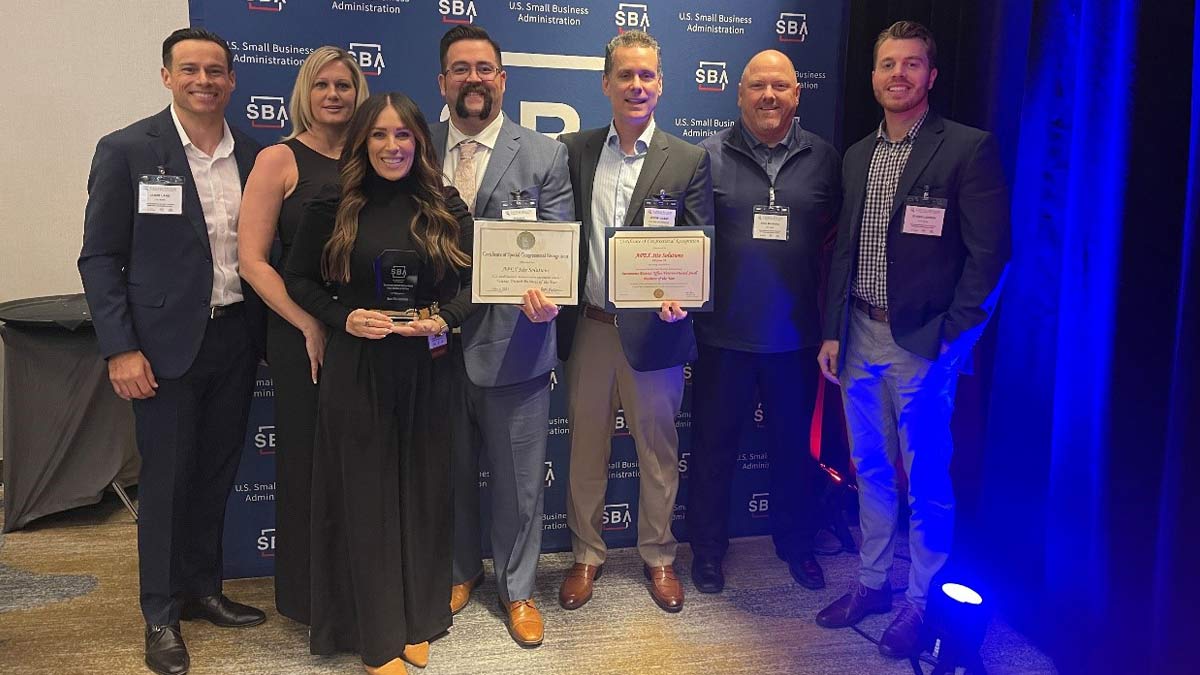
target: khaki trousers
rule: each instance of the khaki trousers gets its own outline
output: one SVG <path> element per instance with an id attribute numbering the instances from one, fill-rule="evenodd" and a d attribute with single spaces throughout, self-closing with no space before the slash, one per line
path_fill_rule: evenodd
<path id="1" fill-rule="evenodd" d="M 671 531 L 671 518 L 678 488 L 678 437 L 674 420 L 681 406 L 684 380 L 682 365 L 649 372 L 634 371 L 626 358 L 615 326 L 581 316 L 567 367 L 568 406 L 571 434 L 570 468 L 567 496 L 567 520 L 571 533 L 575 562 L 599 566 L 605 560 L 606 546 L 601 535 L 601 518 L 605 500 L 615 411 L 622 406 L 636 445 L 640 474 L 638 514 L 638 551 L 645 562 L 652 566 L 673 564 L 677 543 Z"/>

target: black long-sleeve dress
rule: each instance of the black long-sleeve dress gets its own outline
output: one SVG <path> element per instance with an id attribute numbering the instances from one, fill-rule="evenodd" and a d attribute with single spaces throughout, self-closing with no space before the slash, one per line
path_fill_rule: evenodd
<path id="1" fill-rule="evenodd" d="M 311 380 L 310 364 L 303 334 L 274 311 L 268 314 L 267 357 L 275 392 L 274 405 L 278 445 L 275 457 L 276 474 L 275 531 L 275 604 L 280 614 L 306 624 L 310 621 L 310 531 L 312 448 L 315 431 L 318 388 Z M 277 233 L 283 249 L 278 269 L 282 278 L 304 211 L 304 204 L 316 196 L 323 186 L 336 181 L 338 176 L 337 160 L 324 156 L 294 138 L 284 142 L 293 151 L 298 173 L 297 186 L 282 202 L 278 218 Z"/>
<path id="2" fill-rule="evenodd" d="M 349 283 L 339 286 L 337 299 L 324 287 L 320 272 L 321 252 L 332 231 L 338 201 L 336 190 L 329 188 L 309 204 L 286 269 L 287 290 L 300 306 L 332 327 L 321 379 L 314 458 L 312 517 L 312 577 L 310 650 L 316 655 L 345 650 L 357 651 L 366 665 L 378 666 L 402 655 L 404 645 L 430 640 L 449 629 L 452 538 L 449 435 L 451 431 L 452 356 L 432 358 L 427 338 L 392 335 L 378 340 L 354 337 L 345 331 L 345 319 L 354 308 L 378 308 L 374 267 L 376 256 L 385 249 L 416 250 L 409 233 L 409 222 L 415 210 L 411 176 L 391 183 L 372 174 L 363 184 L 369 201 L 360 213 L 358 231 L 351 257 Z M 459 326 L 471 311 L 469 269 L 448 271 L 440 281 L 426 262 L 416 287 L 418 308 L 437 301 L 449 326 Z M 448 204 L 461 226 L 460 248 L 470 252 L 472 219 L 455 191 Z"/>

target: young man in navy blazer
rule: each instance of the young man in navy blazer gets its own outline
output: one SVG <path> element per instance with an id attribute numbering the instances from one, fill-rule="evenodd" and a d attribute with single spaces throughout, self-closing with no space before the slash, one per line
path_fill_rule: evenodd
<path id="1" fill-rule="evenodd" d="M 235 85 L 231 53 L 224 39 L 202 29 L 179 29 L 164 40 L 162 79 L 174 99 L 168 109 L 100 139 L 90 170 L 83 244 L 78 264 L 101 351 L 115 392 L 133 404 L 140 455 L 138 540 L 141 608 L 145 619 L 145 662 L 153 672 L 172 675 L 188 672 L 189 657 L 179 629 L 179 619 L 203 619 L 224 627 L 256 625 L 266 619 L 262 611 L 228 600 L 222 593 L 222 534 L 226 502 L 233 483 L 244 438 L 256 367 L 261 316 L 248 309 L 254 299 L 238 278 L 237 225 L 242 189 L 260 145 L 227 125 L 223 115 Z"/>
<path id="2" fill-rule="evenodd" d="M 872 77 L 874 93 L 885 114 L 880 128 L 847 150 L 842 167 L 845 194 L 829 283 L 824 338 L 817 362 L 828 380 L 840 382 L 858 485 L 862 535 L 860 575 L 854 589 L 817 614 L 817 623 L 830 628 L 854 625 L 866 614 L 890 611 L 892 595 L 889 580 L 896 530 L 898 492 L 895 465 L 899 458 L 908 477 L 910 569 L 906 605 L 880 639 L 879 652 L 888 657 L 911 657 L 922 648 L 924 613 L 931 580 L 948 559 L 953 528 L 954 500 L 949 468 L 953 446 L 950 428 L 958 373 L 994 309 L 1010 255 L 1009 202 L 996 141 L 991 134 L 944 119 L 929 108 L 927 96 L 937 77 L 935 43 L 929 31 L 918 23 L 901 21 L 884 30 L 877 39 Z"/>

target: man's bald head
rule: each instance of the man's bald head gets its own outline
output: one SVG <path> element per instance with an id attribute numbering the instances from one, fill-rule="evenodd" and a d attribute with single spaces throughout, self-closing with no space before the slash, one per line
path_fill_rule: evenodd
<path id="1" fill-rule="evenodd" d="M 799 87 L 794 66 L 786 55 L 776 50 L 764 50 L 751 58 L 744 69 L 738 88 L 738 103 L 743 123 L 757 139 L 771 146 L 775 145 L 785 138 L 794 118 L 799 98 Z"/>

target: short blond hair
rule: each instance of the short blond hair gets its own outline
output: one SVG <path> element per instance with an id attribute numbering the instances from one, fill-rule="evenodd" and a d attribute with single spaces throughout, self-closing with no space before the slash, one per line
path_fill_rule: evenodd
<path id="1" fill-rule="evenodd" d="M 369 96 L 368 87 L 363 74 L 354 57 L 345 50 L 334 46 L 322 46 L 313 51 L 300 66 L 290 99 L 289 112 L 291 117 L 292 131 L 282 140 L 289 140 L 308 130 L 313 124 L 313 116 L 310 93 L 320 71 L 330 63 L 341 62 L 349 69 L 356 92 L 355 111 Z"/>
<path id="2" fill-rule="evenodd" d="M 655 52 L 658 63 L 657 74 L 661 80 L 662 74 L 662 61 L 660 45 L 654 37 L 644 31 L 636 30 L 631 30 L 618 34 L 607 43 L 605 51 L 604 74 L 608 76 L 612 76 L 613 60 L 613 55 L 616 49 L 625 47 L 634 48 L 644 48 L 651 49 Z"/>

